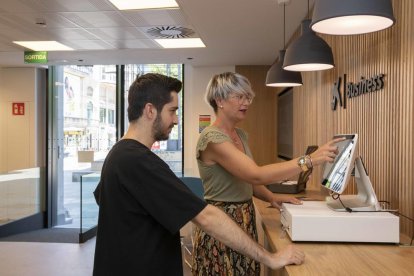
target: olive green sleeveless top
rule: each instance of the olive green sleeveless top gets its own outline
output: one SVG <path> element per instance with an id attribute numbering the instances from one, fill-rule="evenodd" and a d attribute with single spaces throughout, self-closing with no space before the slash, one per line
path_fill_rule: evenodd
<path id="1" fill-rule="evenodd" d="M 200 152 L 204 151 L 207 147 L 208 143 L 218 143 L 229 142 L 233 143 L 232 139 L 218 128 L 215 126 L 209 126 L 203 130 L 199 137 L 196 149 L 196 155 L 200 176 L 203 182 L 204 190 L 204 197 L 206 200 L 210 200 L 226 202 L 240 202 L 250 200 L 253 194 L 253 190 L 252 185 L 235 177 L 218 164 L 208 165 L 200 160 Z M 247 134 L 242 129 L 236 128 L 237 133 L 241 140 L 247 156 L 252 157 L 247 141 Z"/>

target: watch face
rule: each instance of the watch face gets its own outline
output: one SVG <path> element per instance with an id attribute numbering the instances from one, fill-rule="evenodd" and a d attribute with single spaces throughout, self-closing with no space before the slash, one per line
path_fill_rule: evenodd
<path id="1" fill-rule="evenodd" d="M 303 171 L 305 172 L 308 171 L 308 167 L 307 166 L 305 157 L 301 157 L 300 159 L 299 157 L 298 164 L 302 170 Z"/>

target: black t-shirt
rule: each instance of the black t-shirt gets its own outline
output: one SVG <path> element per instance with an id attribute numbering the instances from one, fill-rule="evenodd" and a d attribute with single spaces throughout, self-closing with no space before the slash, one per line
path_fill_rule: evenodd
<path id="1" fill-rule="evenodd" d="M 103 165 L 100 182 L 94 193 L 100 207 L 96 243 L 93 275 L 182 275 L 182 264 L 179 229 L 205 208 L 206 203 L 193 194 L 175 175 L 165 162 L 143 145 L 135 140 L 125 139 L 119 141 L 109 152 Z"/>

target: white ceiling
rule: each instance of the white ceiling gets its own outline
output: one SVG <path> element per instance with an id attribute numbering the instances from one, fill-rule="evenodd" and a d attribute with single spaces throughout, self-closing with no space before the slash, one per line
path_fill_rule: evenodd
<path id="1" fill-rule="evenodd" d="M 56 40 L 76 50 L 74 51 L 49 52 L 49 64 L 119 64 L 142 63 L 181 63 L 196 66 L 240 65 L 259 65 L 270 64 L 277 58 L 279 49 L 283 49 L 283 6 L 278 4 L 278 0 L 176 0 L 181 9 L 163 10 L 119 11 L 107 0 L 0 0 L 0 66 L 23 66 L 23 53 L 26 48 L 16 45 L 11 41 L 40 40 Z M 194 30 L 196 36 L 201 38 L 207 47 L 188 49 L 162 49 L 145 30 L 151 27 L 162 27 L 165 26 L 181 26 Z M 303 19 L 307 16 L 308 0 L 292 0 L 286 7 L 286 42 L 298 27 Z M 41 19 L 46 22 L 45 28 L 35 24 Z M 314 1 L 310 0 L 311 7 Z"/>

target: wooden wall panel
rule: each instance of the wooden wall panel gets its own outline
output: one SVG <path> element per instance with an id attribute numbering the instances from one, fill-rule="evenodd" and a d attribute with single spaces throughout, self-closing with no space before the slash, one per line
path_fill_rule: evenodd
<path id="1" fill-rule="evenodd" d="M 331 139 L 334 134 L 343 133 L 358 133 L 360 138 L 358 152 L 363 158 L 378 198 L 390 202 L 393 209 L 399 209 L 401 213 L 412 218 L 414 217 L 414 52 L 414 5 L 411 0 L 393 1 L 396 24 L 391 28 L 375 33 L 351 36 L 335 36 L 321 35 L 333 49 L 335 61 L 335 69 L 316 72 L 302 72 L 304 85 L 294 89 L 294 156 L 302 155 L 307 146 L 311 144 L 322 144 Z M 237 66 L 235 70 L 249 78 L 257 94 L 255 101 L 250 110 L 248 120 L 240 126 L 249 131 L 251 147 L 256 160 L 260 165 L 274 161 L 277 155 L 276 138 L 277 94 L 282 89 L 268 88 L 264 86 L 267 67 L 253 66 Z M 336 111 L 331 111 L 332 89 L 338 78 L 347 75 L 347 81 L 358 82 L 361 77 L 369 78 L 380 73 L 385 73 L 385 84 L 382 90 L 365 94 L 346 100 L 346 109 L 338 107 Z M 324 190 L 320 184 L 321 168 L 317 168 L 313 174 L 308 188 Z M 401 217 L 401 232 L 412 237 L 413 229 L 412 222 Z M 345 193 L 355 193 L 355 188 L 352 183 Z M 299 29 L 294 35 L 299 36 Z"/>
<path id="2" fill-rule="evenodd" d="M 321 35 L 333 49 L 336 67 L 332 70 L 302 73 L 304 86 L 294 89 L 294 150 L 295 156 L 301 155 L 305 147 L 310 144 L 322 144 L 338 133 L 359 133 L 359 153 L 363 158 L 375 190 L 379 199 L 389 201 L 393 208 L 410 217 L 414 216 L 414 97 L 414 83 L 413 79 L 414 67 L 414 10 L 412 0 L 392 1 L 397 22 L 392 28 L 370 34 L 351 36 L 335 36 Z M 331 111 L 332 88 L 338 78 L 347 75 L 347 81 L 358 82 L 362 76 L 368 78 L 380 73 L 385 73 L 385 86 L 382 90 L 361 95 L 347 100 L 345 109 L 338 106 L 336 111 Z M 321 168 L 318 168 L 313 175 L 309 187 L 320 190 Z M 412 223 L 401 217 L 401 231 L 411 236 L 413 231 Z M 355 188 L 352 184 L 347 193 L 355 193 Z"/>
<path id="3" fill-rule="evenodd" d="M 266 74 L 270 66 L 236 66 L 236 72 L 248 78 L 256 95 L 253 104 L 249 107 L 247 119 L 238 125 L 248 133 L 249 137 L 249 145 L 255 160 L 257 164 L 262 165 L 272 163 L 277 161 L 276 124 L 277 126 L 277 111 L 275 107 L 277 106 L 277 94 L 275 89 L 267 87 L 265 85 Z"/>

